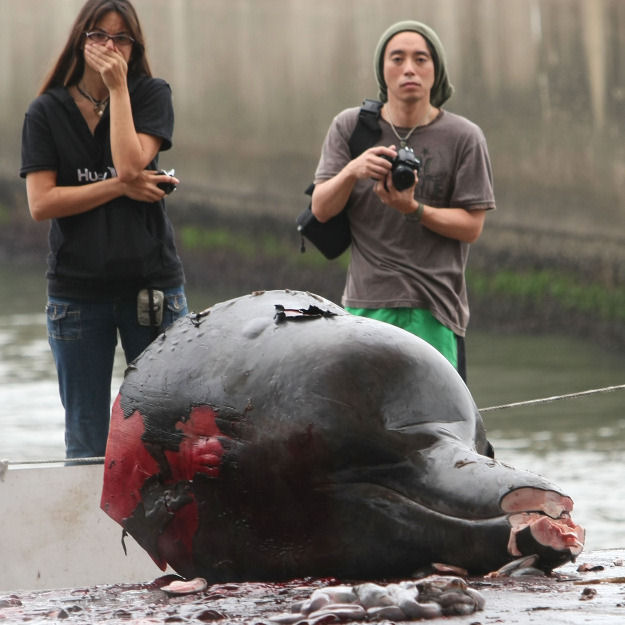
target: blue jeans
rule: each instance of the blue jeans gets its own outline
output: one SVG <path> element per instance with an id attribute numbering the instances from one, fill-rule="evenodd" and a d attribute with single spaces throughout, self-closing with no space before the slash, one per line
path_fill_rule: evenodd
<path id="1" fill-rule="evenodd" d="M 188 312 L 183 286 L 164 290 L 165 300 L 162 325 L 158 327 L 140 326 L 137 320 L 137 297 L 94 301 L 70 298 L 49 297 L 46 309 L 47 316 L 48 338 L 56 365 L 61 400 L 65 410 L 65 441 L 67 458 L 99 457 L 105 454 L 110 416 L 112 372 L 118 332 L 120 337 L 127 364 L 135 359 L 156 337 L 163 330 Z"/>

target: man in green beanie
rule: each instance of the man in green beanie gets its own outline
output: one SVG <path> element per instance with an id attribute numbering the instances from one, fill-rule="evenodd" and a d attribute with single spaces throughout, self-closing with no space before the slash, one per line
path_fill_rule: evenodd
<path id="1" fill-rule="evenodd" d="M 444 49 L 435 31 L 420 22 L 402 21 L 388 28 L 379 40 L 374 57 L 374 67 L 382 106 L 379 122 L 381 134 L 377 143 L 352 159 L 348 143 L 357 123 L 359 107 L 346 109 L 335 117 L 326 136 L 314 181 L 312 212 L 319 221 L 324 222 L 347 209 L 352 237 L 351 256 L 342 303 L 349 312 L 390 322 L 416 334 L 437 348 L 457 369 L 466 381 L 464 338 L 469 319 L 465 272 L 470 246 L 481 234 L 487 211 L 495 208 L 491 167 L 485 138 L 479 127 L 465 118 L 441 108 L 454 92 L 448 77 Z M 401 148 L 411 148 L 422 164 L 413 186 L 399 191 L 393 183 L 392 163 Z"/>

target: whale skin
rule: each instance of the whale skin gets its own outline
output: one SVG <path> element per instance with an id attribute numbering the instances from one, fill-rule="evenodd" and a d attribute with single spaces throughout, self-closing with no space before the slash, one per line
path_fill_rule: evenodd
<path id="1" fill-rule="evenodd" d="M 325 298 L 301 291 L 278 290 L 254 293 L 226 301 L 178 320 L 129 365 L 112 411 L 100 507 L 131 535 L 163 570 L 168 565 L 185 578 L 202 577 L 210 582 L 290 579 L 307 576 L 364 579 L 406 576 L 436 561 L 456 566 L 477 574 L 494 570 L 523 555 L 539 553 L 538 567 L 548 571 L 576 557 L 583 548 L 584 530 L 570 519 L 573 502 L 561 489 L 540 475 L 511 467 L 494 459 L 481 416 L 466 385 L 448 361 L 422 339 L 392 325 L 351 315 Z"/>

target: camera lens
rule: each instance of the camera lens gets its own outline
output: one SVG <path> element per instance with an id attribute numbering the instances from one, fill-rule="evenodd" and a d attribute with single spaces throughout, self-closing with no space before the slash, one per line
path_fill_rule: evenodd
<path id="1" fill-rule="evenodd" d="M 410 167 L 405 165 L 399 164 L 392 171 L 392 181 L 395 188 L 400 191 L 410 188 L 415 182 L 415 175 L 414 170 Z"/>

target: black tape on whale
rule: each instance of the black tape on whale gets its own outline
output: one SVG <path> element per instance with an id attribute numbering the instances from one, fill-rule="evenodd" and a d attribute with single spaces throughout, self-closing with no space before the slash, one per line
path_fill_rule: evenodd
<path id="1" fill-rule="evenodd" d="M 467 388 L 448 361 L 424 341 L 391 325 L 346 314 L 339 306 L 307 292 L 269 291 L 236 298 L 180 320 L 154 341 L 129 368 L 114 406 L 106 455 L 102 508 L 131 534 L 161 567 L 169 564 L 184 577 L 203 576 L 211 582 L 326 576 L 361 579 L 405 576 L 433 561 L 456 565 L 477 573 L 493 570 L 523 554 L 540 549 L 540 565 L 545 571 L 572 559 L 582 550 L 583 530 L 569 519 L 573 502 L 545 478 L 509 467 L 487 456 L 489 447 L 481 417 Z M 516 534 L 525 529 L 522 551 L 515 541 Z"/>

